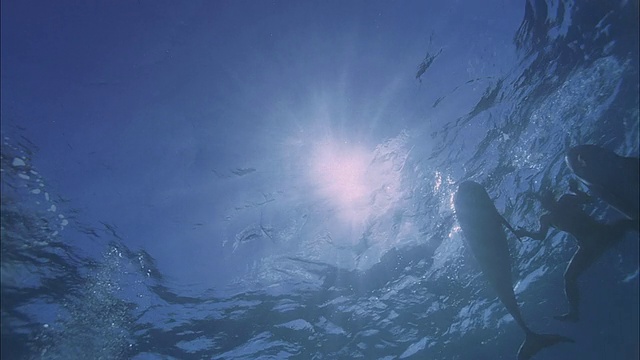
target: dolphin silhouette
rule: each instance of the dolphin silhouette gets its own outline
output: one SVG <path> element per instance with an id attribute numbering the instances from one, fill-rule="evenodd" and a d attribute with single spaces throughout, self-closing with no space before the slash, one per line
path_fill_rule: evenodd
<path id="1" fill-rule="evenodd" d="M 464 181 L 459 186 L 454 198 L 455 213 L 467 244 L 474 255 L 486 279 L 496 292 L 500 300 L 527 336 L 518 351 L 518 360 L 524 360 L 529 359 L 542 349 L 561 342 L 574 342 L 571 338 L 553 334 L 538 334 L 529 329 L 523 319 L 519 309 L 513 289 L 512 281 L 510 257 L 506 236 L 502 227 L 507 222 L 498 212 L 483 186 L 473 181 Z"/>
<path id="2" fill-rule="evenodd" d="M 629 218 L 635 220 L 639 220 L 640 208 L 639 202 L 640 192 L 640 159 L 632 157 L 622 157 L 611 151 L 595 145 L 579 145 L 568 150 L 565 156 L 565 161 L 574 174 L 596 195 L 620 212 Z"/>

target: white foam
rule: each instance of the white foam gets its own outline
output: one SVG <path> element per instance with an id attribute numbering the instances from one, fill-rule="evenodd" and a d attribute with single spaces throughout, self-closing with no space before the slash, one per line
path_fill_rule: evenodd
<path id="1" fill-rule="evenodd" d="M 539 278 L 547 272 L 548 268 L 543 265 L 537 269 L 532 272 L 523 279 L 517 283 L 514 289 L 515 294 L 519 294 L 523 292 L 528 286 Z"/>
<path id="2" fill-rule="evenodd" d="M 407 349 L 399 358 L 401 359 L 409 357 L 424 349 L 425 349 L 427 342 L 428 338 L 424 337 L 419 341 L 415 343 L 410 345 Z"/>
<path id="3" fill-rule="evenodd" d="M 21 167 L 26 165 L 26 164 L 23 159 L 19 158 L 14 158 L 13 163 L 12 161 L 12 166 L 17 167 Z"/>
<path id="4" fill-rule="evenodd" d="M 632 273 L 627 274 L 625 278 L 621 281 L 624 283 L 627 283 L 633 280 L 638 277 L 640 269 L 637 269 Z"/>

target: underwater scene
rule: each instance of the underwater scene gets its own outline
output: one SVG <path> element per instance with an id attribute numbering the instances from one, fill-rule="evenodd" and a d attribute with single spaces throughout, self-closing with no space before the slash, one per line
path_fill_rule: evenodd
<path id="1" fill-rule="evenodd" d="M 557 359 L 637 359 L 640 355 L 639 306 L 639 48 L 638 1 L 542 0 L 442 1 L 187 1 L 57 2 L 1 1 L 1 359 L 428 359 L 432 360 Z"/>

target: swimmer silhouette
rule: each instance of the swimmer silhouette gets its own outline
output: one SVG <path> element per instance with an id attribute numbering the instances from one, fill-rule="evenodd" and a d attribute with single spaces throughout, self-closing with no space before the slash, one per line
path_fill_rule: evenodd
<path id="1" fill-rule="evenodd" d="M 636 157 L 622 157 L 607 149 L 594 145 L 579 145 L 568 150 L 565 157 L 565 161 L 574 174 L 596 195 L 623 214 L 631 219 L 638 221 L 640 210 L 640 159 Z"/>
<path id="2" fill-rule="evenodd" d="M 593 219 L 582 210 L 582 206 L 592 200 L 587 194 L 579 189 L 576 181 L 572 179 L 569 183 L 570 193 L 563 195 L 556 201 L 552 192 L 546 189 L 538 196 L 543 208 L 547 211 L 540 218 L 540 230 L 533 232 L 520 228 L 514 232 L 519 236 L 525 236 L 537 240 L 544 240 L 548 231 L 552 227 L 570 234 L 577 240 L 579 246 L 569 263 L 564 273 L 565 293 L 569 306 L 569 310 L 566 314 L 553 317 L 559 320 L 575 322 L 579 321 L 579 300 L 578 277 L 606 251 L 619 242 L 627 231 L 638 231 L 637 221 L 628 219 L 621 220 L 611 224 L 602 223 Z"/>

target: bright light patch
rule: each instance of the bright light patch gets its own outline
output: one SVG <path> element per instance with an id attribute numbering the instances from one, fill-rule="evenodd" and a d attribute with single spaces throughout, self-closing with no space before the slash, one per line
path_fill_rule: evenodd
<path id="1" fill-rule="evenodd" d="M 326 141 L 317 145 L 311 160 L 311 181 L 319 196 L 327 200 L 336 208 L 343 219 L 351 221 L 363 220 L 368 213 L 367 204 L 375 186 L 367 175 L 372 155 L 360 147 L 334 143 Z"/>
<path id="2" fill-rule="evenodd" d="M 331 244 L 341 249 L 354 246 L 354 251 L 360 255 L 372 248 L 387 249 L 379 243 L 390 241 L 391 237 L 386 234 L 374 236 L 363 231 L 372 231 L 373 226 L 379 226 L 387 230 L 398 217 L 397 208 L 402 201 L 409 198 L 402 185 L 403 172 L 410 150 L 406 147 L 410 137 L 404 132 L 377 145 L 366 143 L 366 136 L 356 132 L 339 131 L 333 128 L 329 121 L 320 116 L 315 116 L 319 124 L 308 129 L 300 128 L 282 141 L 287 174 L 282 177 L 291 181 L 291 194 L 300 197 L 299 201 L 311 203 L 320 225 L 332 234 Z M 365 259 L 368 255 L 364 255 L 359 259 Z"/>
<path id="3" fill-rule="evenodd" d="M 439 191 L 442 184 L 442 174 L 438 171 L 435 172 L 435 177 L 434 192 L 438 192 Z"/>
<path id="4" fill-rule="evenodd" d="M 457 234 L 461 232 L 462 229 L 461 228 L 459 225 L 460 224 L 454 224 L 454 225 L 451 230 L 449 234 L 448 233 L 448 238 L 451 239 Z"/>

